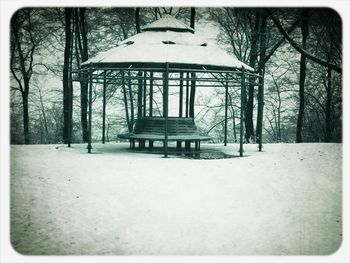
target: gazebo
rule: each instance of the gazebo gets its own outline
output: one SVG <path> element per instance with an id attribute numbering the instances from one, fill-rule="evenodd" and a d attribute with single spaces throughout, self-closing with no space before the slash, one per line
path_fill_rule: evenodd
<path id="1" fill-rule="evenodd" d="M 197 134 L 194 122 L 194 117 L 189 108 L 189 88 L 210 87 L 221 87 L 225 89 L 224 145 L 227 145 L 228 88 L 240 88 L 241 105 L 240 116 L 240 156 L 243 156 L 244 113 L 245 103 L 245 88 L 247 84 L 254 85 L 260 85 L 256 83 L 249 83 L 250 77 L 261 78 L 253 69 L 225 51 L 204 41 L 196 35 L 194 29 L 171 16 L 167 15 L 143 28 L 142 32 L 135 35 L 121 42 L 115 47 L 88 60 L 81 65 L 81 69 L 76 71 L 74 77 L 75 81 L 85 80 L 89 82 L 89 92 L 88 153 L 92 150 L 91 138 L 92 116 L 92 96 L 93 84 L 103 84 L 102 144 L 105 142 L 106 88 L 108 84 L 115 83 L 124 87 L 133 85 L 131 81 L 137 81 L 137 120 L 131 120 L 131 133 L 117 135 L 119 138 L 128 139 L 131 147 L 135 149 L 135 141 L 139 141 L 139 147 L 145 147 L 145 142 L 149 140 L 149 147 L 153 147 L 153 141 L 162 141 L 164 145 L 164 157 L 168 157 L 168 141 L 177 141 L 177 146 L 181 149 L 181 142 L 186 142 L 186 147 L 190 146 L 191 142 L 195 142 L 196 150 L 200 150 L 200 141 L 209 140 L 210 136 Z M 163 103 L 162 116 L 154 116 L 153 109 L 153 94 L 154 84 L 161 82 Z M 169 116 L 169 89 L 174 87 L 179 88 L 179 116 Z M 263 98 L 262 93 L 258 100 L 260 108 L 262 106 Z M 258 132 L 261 139 L 261 131 Z"/>

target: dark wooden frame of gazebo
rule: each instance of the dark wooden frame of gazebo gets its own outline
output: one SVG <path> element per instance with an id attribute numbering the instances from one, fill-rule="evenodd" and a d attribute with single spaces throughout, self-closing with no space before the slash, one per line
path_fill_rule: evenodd
<path id="1" fill-rule="evenodd" d="M 106 90 L 107 84 L 116 83 L 120 83 L 125 87 L 126 81 L 130 86 L 133 80 L 138 80 L 138 101 L 137 105 L 138 111 L 137 118 L 146 117 L 146 89 L 149 88 L 149 117 L 152 117 L 153 105 L 153 83 L 157 80 L 162 80 L 163 86 L 163 107 L 164 129 L 164 157 L 168 157 L 168 143 L 169 139 L 168 130 L 168 119 L 169 87 L 174 86 L 179 86 L 180 90 L 179 103 L 179 118 L 182 118 L 183 112 L 183 104 L 184 82 L 186 82 L 186 113 L 185 117 L 188 117 L 188 110 L 189 82 L 194 81 L 196 87 L 225 87 L 225 107 L 224 130 L 224 145 L 227 145 L 228 88 L 233 87 L 240 87 L 241 106 L 240 115 L 240 145 L 239 150 L 240 156 L 243 156 L 244 112 L 246 96 L 245 91 L 247 84 L 259 87 L 258 98 L 258 106 L 261 113 L 259 120 L 261 124 L 258 132 L 259 138 L 259 151 L 262 151 L 262 133 L 263 87 L 264 71 L 259 74 L 245 70 L 244 67 L 240 68 L 234 68 L 204 65 L 195 65 L 170 63 L 91 63 L 87 65 L 84 65 L 81 69 L 74 72 L 73 81 L 89 81 L 88 100 L 89 109 L 88 112 L 88 153 L 91 153 L 92 147 L 91 135 L 92 125 L 92 97 L 93 83 L 99 84 L 103 84 L 102 144 L 106 143 L 105 142 Z M 249 82 L 251 76 L 260 81 L 253 83 Z M 170 84 L 171 81 L 179 81 L 179 85 Z M 162 74 L 162 77 L 155 77 L 158 73 Z M 152 147 L 153 141 L 151 137 L 149 141 Z M 204 74 L 206 77 L 195 77 Z M 130 138 L 130 144 L 135 142 Z M 139 139 L 139 144 L 145 141 Z M 180 138 L 177 142 L 185 141 Z M 69 146 L 71 141 L 69 137 Z"/>

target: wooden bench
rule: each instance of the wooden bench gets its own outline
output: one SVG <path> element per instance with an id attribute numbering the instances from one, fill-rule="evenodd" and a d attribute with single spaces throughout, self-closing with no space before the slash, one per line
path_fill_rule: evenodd
<path id="1" fill-rule="evenodd" d="M 125 139 L 129 139 L 131 144 L 129 145 L 133 148 L 135 148 L 135 141 L 139 141 L 139 147 L 141 148 L 145 147 L 145 141 L 148 140 L 151 149 L 153 145 L 153 141 L 165 141 L 165 117 L 143 117 L 138 119 L 137 118 L 134 128 L 133 133 L 121 134 L 118 135 L 118 138 Z M 211 140 L 211 137 L 198 134 L 193 118 L 168 117 L 168 141 L 177 141 L 178 148 L 181 148 L 181 142 L 186 142 L 187 148 L 190 147 L 190 143 L 194 141 L 196 150 L 200 150 L 200 142 L 203 141 Z"/>

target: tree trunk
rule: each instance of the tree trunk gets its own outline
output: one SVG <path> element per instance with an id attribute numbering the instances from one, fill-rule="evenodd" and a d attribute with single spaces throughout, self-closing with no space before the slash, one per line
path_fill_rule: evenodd
<path id="1" fill-rule="evenodd" d="M 232 114 L 233 130 L 234 137 L 234 141 L 232 142 L 236 142 L 237 140 L 236 127 L 235 116 L 235 112 L 232 101 L 232 97 L 230 93 L 229 94 L 230 106 Z"/>
<path id="2" fill-rule="evenodd" d="M 135 13 L 135 20 L 136 32 L 139 33 L 141 32 L 140 23 L 140 8 L 136 8 Z"/>
<path id="3" fill-rule="evenodd" d="M 264 75 L 265 67 L 264 65 L 261 69 L 262 75 L 260 79 L 259 77 L 258 95 L 259 99 L 258 102 L 257 121 L 256 132 L 257 134 L 256 139 L 256 143 L 261 143 L 262 137 L 263 115 L 263 108 L 264 102 L 263 100 L 264 94 L 263 95 L 264 90 Z M 264 61 L 265 60 L 266 52 L 266 37 L 267 19 L 267 15 L 266 13 L 262 13 L 260 17 L 261 18 L 260 33 L 260 52 L 259 57 L 260 61 Z"/>
<path id="4" fill-rule="evenodd" d="M 133 129 L 134 121 L 134 101 L 132 88 L 131 79 L 131 75 L 129 70 L 128 72 L 128 88 L 129 92 L 130 106 L 130 118 L 131 126 L 131 130 Z"/>
<path id="5" fill-rule="evenodd" d="M 195 29 L 195 16 L 196 12 L 195 8 L 192 7 L 191 9 L 191 13 L 190 26 L 191 28 Z"/>
<path id="6" fill-rule="evenodd" d="M 88 81 L 84 80 L 85 81 L 80 82 L 81 92 L 81 113 L 82 133 L 83 141 L 85 144 L 88 140 L 88 123 L 87 118 L 88 96 Z M 80 8 L 80 29 L 82 40 L 83 45 L 82 46 L 81 56 L 82 62 L 84 62 L 88 60 L 88 49 L 87 34 L 86 30 L 85 13 L 85 8 Z"/>
<path id="7" fill-rule="evenodd" d="M 76 38 L 81 56 L 81 62 L 84 62 L 88 60 L 88 46 L 86 26 L 85 17 L 85 8 L 79 8 L 76 12 Z M 88 116 L 87 118 L 88 112 L 87 113 L 88 105 L 88 81 L 86 80 L 87 76 L 83 76 L 84 80 L 80 81 L 80 98 L 81 110 L 80 114 L 82 129 L 82 138 L 84 143 L 87 143 L 88 139 Z M 79 55 L 77 56 L 78 67 L 80 67 Z"/>
<path id="8" fill-rule="evenodd" d="M 77 19 L 78 18 L 74 16 L 74 13 L 72 13 L 72 22 L 73 20 L 71 35 L 71 42 L 70 47 L 71 45 L 70 52 L 69 71 L 69 119 L 68 142 L 68 147 L 71 147 L 72 138 L 73 130 L 73 85 L 72 76 L 73 64 L 74 36 L 74 23 Z"/>
<path id="9" fill-rule="evenodd" d="M 63 78 L 63 116 L 64 120 L 63 127 L 63 141 L 64 143 L 68 143 L 69 133 L 69 111 L 70 101 L 69 78 L 69 67 L 70 63 L 71 35 L 71 16 L 72 12 L 71 8 L 65 8 L 65 46 L 64 55 Z"/>
<path id="10" fill-rule="evenodd" d="M 331 115 L 332 95 L 332 70 L 329 68 L 327 68 L 327 78 L 326 95 L 327 93 L 326 100 L 326 127 L 325 142 L 330 142 L 332 139 L 332 122 Z"/>
<path id="11" fill-rule="evenodd" d="M 283 28 L 279 20 L 273 15 L 271 15 L 271 17 L 280 32 L 287 40 L 295 50 L 296 50 L 301 54 L 302 54 L 307 58 L 312 61 L 323 66 L 328 67 L 337 72 L 341 74 L 342 74 L 342 67 L 339 66 L 328 62 L 317 57 L 308 52 L 305 48 L 299 46 L 296 41 L 293 40 L 289 35 Z M 306 10 L 302 13 L 306 13 L 309 11 L 307 10 Z M 305 17 L 301 19 L 303 20 L 304 19 L 305 21 Z M 306 17 L 307 21 L 308 17 Z"/>
<path id="12" fill-rule="evenodd" d="M 128 126 L 128 130 L 131 134 L 132 130 L 132 126 L 130 122 L 129 113 L 128 103 L 126 87 L 125 86 L 125 72 L 122 72 L 122 84 L 123 98 L 125 111 L 127 126 Z"/>
<path id="13" fill-rule="evenodd" d="M 195 114 L 194 109 L 195 98 L 196 90 L 196 82 L 197 81 L 193 80 L 191 82 L 190 96 L 189 101 L 189 117 L 190 117 L 194 118 Z M 196 74 L 195 73 L 191 73 L 191 78 L 196 78 Z"/>
<path id="14" fill-rule="evenodd" d="M 246 106 L 245 111 L 245 130 L 246 128 L 245 137 L 246 141 L 249 142 L 254 139 L 254 124 L 253 119 L 254 97 L 254 91 L 255 87 L 254 84 L 249 84 L 248 93 L 248 97 Z M 255 68 L 257 60 L 258 54 L 259 26 L 260 28 L 260 11 L 258 10 L 255 15 L 255 23 L 253 32 L 250 52 L 249 59 L 249 65 L 253 68 Z M 249 81 L 250 83 L 254 83 L 255 81 L 255 77 L 249 77 Z"/>
<path id="15" fill-rule="evenodd" d="M 302 132 L 304 116 L 305 106 L 305 88 L 306 66 L 306 58 L 305 54 L 301 54 L 300 65 L 300 69 L 299 90 L 299 109 L 297 123 L 296 142 L 301 144 L 302 140 Z M 308 11 L 306 10 L 302 12 L 301 26 L 302 34 L 302 48 L 306 50 L 306 42 L 308 34 Z"/>
<path id="16" fill-rule="evenodd" d="M 278 102 L 277 111 L 277 142 L 281 142 L 281 103 L 282 105 L 281 93 L 278 85 L 276 85 L 277 89 Z"/>
<path id="17" fill-rule="evenodd" d="M 22 49 L 22 45 L 19 33 L 19 26 L 17 20 L 17 14 L 15 14 L 11 22 L 11 26 L 12 32 L 14 36 L 14 44 L 12 48 L 11 65 L 11 70 L 15 79 L 17 81 L 21 91 L 23 108 L 23 118 L 24 140 L 24 144 L 30 144 L 29 123 L 29 110 L 28 99 L 30 87 L 30 83 L 29 83 L 31 76 L 32 68 L 32 64 L 34 52 L 36 46 L 34 42 L 31 42 L 32 46 L 30 51 L 25 57 Z M 14 67 L 15 67 L 13 62 L 14 54 L 16 47 L 18 52 L 19 60 L 19 64 L 22 77 L 21 78 L 16 75 Z M 26 70 L 26 60 L 29 54 L 31 61 L 29 64 L 30 69 Z M 28 21 L 30 21 L 30 13 L 28 13 Z M 21 84 L 23 79 L 23 85 Z M 29 31 L 31 29 L 29 26 Z M 32 34 L 31 30 L 30 34 Z"/>
<path id="18" fill-rule="evenodd" d="M 48 143 L 50 144 L 51 143 L 49 137 L 50 139 L 48 128 L 46 115 L 45 108 L 43 102 L 42 94 L 40 88 L 39 91 L 39 96 L 41 108 L 42 115 L 44 123 L 45 133 L 45 143 L 49 142 Z"/>
<path id="19" fill-rule="evenodd" d="M 28 98 L 28 94 L 27 92 L 23 92 L 22 94 L 23 106 L 23 118 L 24 136 L 24 143 L 26 144 L 30 144 L 29 126 L 29 115 Z"/>
<path id="20" fill-rule="evenodd" d="M 81 116 L 82 134 L 82 138 L 84 143 L 87 143 L 88 139 L 88 120 L 87 116 L 88 110 L 88 82 L 84 80 L 80 82 L 80 94 L 81 112 Z"/>
<path id="21" fill-rule="evenodd" d="M 195 80 L 192 80 L 191 83 L 190 95 L 189 102 L 189 117 L 195 118 L 194 117 L 194 106 L 196 90 L 196 84 Z M 195 8 L 191 8 L 191 12 L 190 27 L 194 29 L 195 29 L 195 15 L 196 13 Z M 196 74 L 195 73 L 191 73 L 191 78 L 194 79 L 196 78 Z"/>
<path id="22" fill-rule="evenodd" d="M 139 80 L 138 81 L 138 88 L 137 105 L 137 117 L 138 119 L 142 117 L 142 111 L 143 107 L 142 106 L 142 100 L 143 96 L 142 92 L 143 90 L 143 83 L 142 79 L 141 79 L 143 75 L 141 71 L 139 71 L 137 77 L 138 75 Z M 163 108 L 163 113 L 164 111 L 164 106 Z"/>

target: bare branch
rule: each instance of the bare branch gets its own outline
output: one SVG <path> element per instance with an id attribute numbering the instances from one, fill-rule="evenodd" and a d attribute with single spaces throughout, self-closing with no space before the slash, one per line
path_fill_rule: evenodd
<path id="1" fill-rule="evenodd" d="M 270 13 L 270 16 L 271 18 L 274 22 L 277 28 L 278 28 L 280 32 L 297 51 L 302 54 L 306 56 L 306 57 L 314 62 L 326 67 L 330 68 L 335 71 L 339 73 L 342 73 L 342 68 L 336 65 L 323 60 L 318 58 L 311 54 L 307 51 L 301 47 L 295 42 L 283 28 L 283 27 L 280 22 L 275 16 Z"/>
<path id="2" fill-rule="evenodd" d="M 269 53 L 265 56 L 264 60 L 259 63 L 258 68 L 256 71 L 256 72 L 260 72 L 266 63 L 271 57 L 274 53 L 281 45 L 285 40 L 285 39 L 284 35 L 271 49 Z M 287 31 L 288 34 L 292 33 L 296 28 L 297 26 L 300 22 L 300 18 L 298 18 Z"/>

